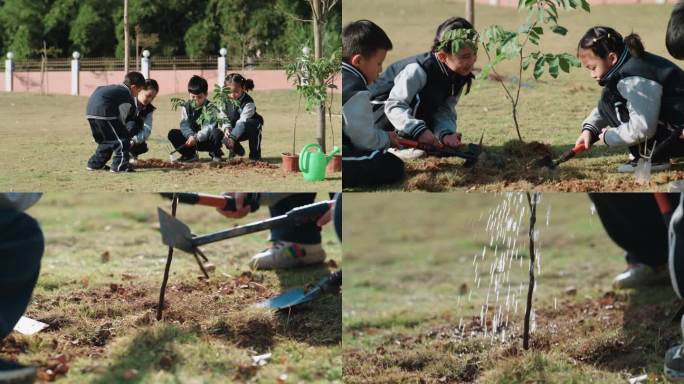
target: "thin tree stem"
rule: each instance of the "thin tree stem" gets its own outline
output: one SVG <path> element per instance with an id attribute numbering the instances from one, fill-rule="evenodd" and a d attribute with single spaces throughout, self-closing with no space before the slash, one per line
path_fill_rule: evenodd
<path id="1" fill-rule="evenodd" d="M 523 348 L 527 351 L 529 348 L 529 343 L 530 321 L 532 306 L 532 301 L 535 284 L 534 266 L 535 262 L 534 230 L 536 222 L 536 211 L 538 200 L 538 192 L 535 192 L 533 197 L 529 192 L 526 192 L 528 203 L 531 211 L 530 215 L 529 230 L 529 251 L 530 255 L 529 274 L 529 281 L 527 299 L 527 303 L 524 320 L 523 341 Z"/>

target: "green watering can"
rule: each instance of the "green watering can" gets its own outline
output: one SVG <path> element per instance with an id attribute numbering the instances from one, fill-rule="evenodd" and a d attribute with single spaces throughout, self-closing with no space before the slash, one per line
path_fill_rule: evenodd
<path id="1" fill-rule="evenodd" d="M 299 167 L 306 181 L 321 181 L 325 179 L 327 162 L 328 163 L 333 156 L 339 152 L 339 148 L 335 146 L 330 154 L 326 156 L 319 144 L 308 144 L 301 150 L 299 157 Z M 309 151 L 310 148 L 315 148 L 317 151 Z"/>

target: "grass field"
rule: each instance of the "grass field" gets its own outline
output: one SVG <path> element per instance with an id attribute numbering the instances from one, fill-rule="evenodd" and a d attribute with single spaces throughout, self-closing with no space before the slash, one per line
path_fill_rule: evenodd
<path id="1" fill-rule="evenodd" d="M 193 257 L 177 250 L 174 255 L 162 322 L 154 320 L 167 250 L 160 242 L 155 207 L 160 206 L 170 211 L 169 202 L 154 194 L 128 194 L 125 199 L 114 193 L 91 193 L 83 195 L 49 193 L 27 212 L 41 222 L 46 239 L 46 249 L 34 298 L 27 311 L 27 316 L 46 322 L 51 327 L 33 336 L 25 336 L 14 333 L 0 343 L 0 358 L 16 358 L 21 362 L 36 365 L 44 372 L 58 355 L 63 355 L 69 369 L 68 374 L 56 376 L 60 383 L 109 383 L 310 382 L 341 382 L 342 368 L 341 343 L 341 295 L 328 295 L 284 314 L 255 309 L 250 306 L 289 287 L 306 285 L 341 264 L 341 248 L 330 226 L 323 229 L 323 244 L 328 254 L 329 265 L 275 272 L 250 271 L 246 264 L 252 254 L 265 248 L 267 234 L 260 233 L 205 246 L 203 251 L 216 266 L 208 281 L 198 278 L 201 274 Z M 225 219 L 210 208 L 179 205 L 177 216 L 199 234 L 266 217 L 269 213 L 265 208 L 239 221 Z M 271 352 L 273 357 L 263 366 L 253 366 L 252 356 Z"/>
<path id="2" fill-rule="evenodd" d="M 265 120 L 263 135 L 262 154 L 265 163 L 255 164 L 244 162 L 215 167 L 208 163 L 209 158 L 206 153 L 199 153 L 204 162 L 201 166 L 177 169 L 161 168 L 144 168 L 133 174 L 118 175 L 105 172 L 86 172 L 86 164 L 96 147 L 84 116 L 87 97 L 45 96 L 22 93 L 0 94 L 0 132 L 6 139 L 0 159 L 0 191 L 53 191 L 68 190 L 91 191 L 143 191 L 193 190 L 285 191 L 341 191 L 341 173 L 329 174 L 325 181 L 314 183 L 304 181 L 301 173 L 289 174 L 280 169 L 280 153 L 292 151 L 292 129 L 297 98 L 293 91 L 255 91 L 253 95 Z M 150 152 L 140 158 L 169 160 L 168 131 L 179 124 L 180 112 L 171 110 L 170 96 L 160 96 L 153 102 L 158 108 L 154 115 L 153 131 L 149 141 Z M 297 131 L 297 151 L 310 142 L 315 142 L 315 116 L 302 111 L 299 116 Z M 340 145 L 340 124 L 339 109 L 332 118 L 336 145 Z M 332 149 L 332 132 L 328 128 L 327 146 Z"/>
<path id="3" fill-rule="evenodd" d="M 518 258 L 492 278 L 502 277 L 500 298 L 488 289 L 494 250 L 502 251 L 506 242 L 499 239 L 490 244 L 490 233 L 486 229 L 490 213 L 508 197 L 504 194 L 487 193 L 409 194 L 384 193 L 380 194 L 346 194 L 345 199 L 344 259 L 347 272 L 343 313 L 344 376 L 347 383 L 394 383 L 398 382 L 445 383 L 475 382 L 490 383 L 625 383 L 627 379 L 646 374 L 649 382 L 663 382 L 662 365 L 665 351 L 681 339 L 678 321 L 672 321 L 680 305 L 667 280 L 646 289 L 615 291 L 611 288 L 612 278 L 626 267 L 621 252 L 606 235 L 585 194 L 545 193 L 537 210 L 538 248 L 541 259 L 533 303 L 536 321 L 529 352 L 522 349 L 521 330 L 527 291 L 529 254 L 527 248 L 528 213 L 522 216 Z M 503 276 L 510 276 L 511 310 L 505 311 L 507 322 L 492 339 L 492 314 L 509 299 Z M 513 309 L 514 296 L 520 301 L 516 313 Z M 484 328 L 479 319 L 484 309 L 486 319 Z M 487 255 L 480 260 L 484 247 Z"/>
<path id="4" fill-rule="evenodd" d="M 464 168 L 460 159 L 431 159 L 414 161 L 407 163 L 408 179 L 387 189 L 440 191 L 458 189 L 485 191 L 530 189 L 558 191 L 611 190 L 665 190 L 670 181 L 684 178 L 683 167 L 678 165 L 668 172 L 654 175 L 650 185 L 635 185 L 633 175 L 620 175 L 615 172 L 617 166 L 627 161 L 626 150 L 614 149 L 599 146 L 564 164 L 554 172 L 545 172 L 529 166 L 534 154 L 523 156 L 503 150 L 505 144 L 517 139 L 510 110 L 510 105 L 500 84 L 494 80 L 476 81 L 469 95 L 462 97 L 457 108 L 459 128 L 466 142 L 478 142 L 483 132 L 485 149 L 506 159 L 502 165 L 484 161 L 472 170 Z M 584 69 L 574 68 L 570 74 L 562 74 L 555 80 L 546 75 L 536 82 L 528 72 L 524 74 L 518 115 L 523 139 L 528 142 L 537 141 L 550 145 L 556 155 L 572 147 L 579 134 L 581 122 L 596 104 L 600 95 L 600 88 Z M 371 19 L 385 29 L 395 45 L 384 63 L 389 64 L 398 59 L 428 50 L 437 26 L 449 16 L 463 16 L 465 9 L 464 1 L 444 0 L 391 1 L 381 0 L 369 3 L 358 0 L 345 0 L 343 23 L 362 18 Z M 589 27 L 596 25 L 612 26 L 625 35 L 633 31 L 640 34 L 647 50 L 669 58 L 664 45 L 666 25 L 673 5 L 625 5 L 619 6 L 594 6 L 589 14 L 579 11 L 561 12 L 559 23 L 569 29 L 566 37 L 542 35 L 542 49 L 548 52 L 575 52 L 578 40 Z M 477 4 L 475 10 L 476 29 L 484 29 L 487 25 L 498 24 L 512 29 L 524 19 L 524 14 L 515 9 Z M 511 63 L 503 63 L 499 71 L 509 84 L 517 77 L 517 71 Z M 481 51 L 476 66 L 481 68 L 488 59 Z"/>

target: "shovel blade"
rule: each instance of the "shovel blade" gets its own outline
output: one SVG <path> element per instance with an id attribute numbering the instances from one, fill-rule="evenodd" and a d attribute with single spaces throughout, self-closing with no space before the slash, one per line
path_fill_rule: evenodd
<path id="1" fill-rule="evenodd" d="M 284 309 L 313 300 L 321 290 L 317 289 L 311 289 L 307 291 L 303 288 L 294 288 L 274 297 L 257 304 L 256 307 L 273 309 L 277 310 Z"/>
<path id="2" fill-rule="evenodd" d="M 195 248 L 191 240 L 192 238 L 191 232 L 189 227 L 160 208 L 158 208 L 158 214 L 161 234 L 162 236 L 162 243 L 168 246 L 192 253 Z"/>

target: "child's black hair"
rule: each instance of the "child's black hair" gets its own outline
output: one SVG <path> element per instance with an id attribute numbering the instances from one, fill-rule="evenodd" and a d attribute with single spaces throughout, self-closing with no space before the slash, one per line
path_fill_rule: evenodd
<path id="1" fill-rule="evenodd" d="M 143 75 L 139 72 L 130 72 L 125 75 L 124 82 L 123 82 L 126 86 L 130 88 L 132 85 L 136 85 L 138 87 L 142 87 L 145 83 L 145 79 Z"/>
<path id="2" fill-rule="evenodd" d="M 251 79 L 247 79 L 239 73 L 230 73 L 225 79 L 225 83 L 233 83 L 238 84 L 246 91 L 250 91 L 254 89 L 254 81 Z"/>
<path id="3" fill-rule="evenodd" d="M 143 87 L 143 89 L 148 90 L 154 90 L 155 92 L 159 92 L 159 86 L 156 80 L 152 79 L 147 79 L 144 84 Z"/>
<path id="4" fill-rule="evenodd" d="M 392 42 L 383 29 L 371 21 L 367 20 L 359 20 L 349 23 L 343 28 L 342 37 L 342 60 L 349 63 L 354 55 L 359 54 L 364 57 L 369 57 L 379 50 L 391 50 L 393 46 Z"/>
<path id="5" fill-rule="evenodd" d="M 195 75 L 191 77 L 188 83 L 188 92 L 195 95 L 200 94 L 208 94 L 208 85 L 207 80 L 199 76 Z"/>
<path id="6" fill-rule="evenodd" d="M 623 53 L 624 49 L 627 48 L 633 57 L 641 57 L 645 51 L 639 35 L 632 33 L 624 38 L 617 31 L 612 28 L 603 26 L 597 26 L 589 29 L 580 40 L 578 44 L 578 54 L 580 49 L 589 49 L 597 56 L 604 59 L 612 52 L 619 56 Z"/>
<path id="7" fill-rule="evenodd" d="M 436 52 L 441 43 L 441 40 L 445 32 L 458 29 L 474 29 L 471 23 L 465 19 L 461 17 L 451 17 L 440 24 L 436 32 L 431 50 L 432 52 Z M 450 52 L 450 46 L 443 50 L 447 53 L 457 53 L 455 52 Z"/>
<path id="8" fill-rule="evenodd" d="M 684 59 L 684 2 L 680 1 L 675 6 L 671 15 L 671 17 L 668 23 L 666 35 L 666 46 L 669 53 L 674 57 L 678 59 Z"/>

